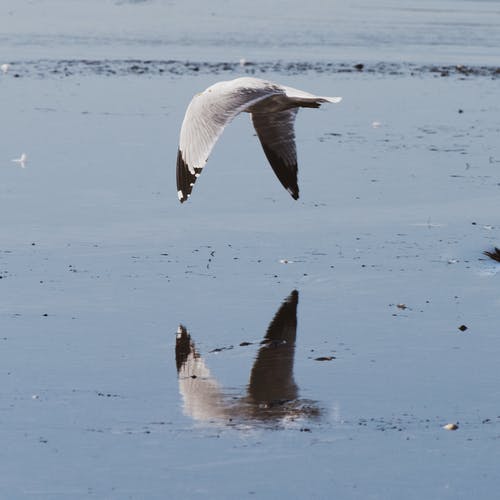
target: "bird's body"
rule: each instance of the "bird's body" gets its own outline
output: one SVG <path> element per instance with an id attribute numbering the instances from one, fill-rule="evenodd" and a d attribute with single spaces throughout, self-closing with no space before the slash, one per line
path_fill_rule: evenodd
<path id="1" fill-rule="evenodd" d="M 267 158 L 279 180 L 295 200 L 299 197 L 297 181 L 297 163 L 295 143 L 294 121 L 299 107 L 317 108 L 324 102 L 338 103 L 342 98 L 336 97 L 321 97 L 299 90 L 252 77 L 244 77 L 233 80 L 218 82 L 193 98 L 187 109 L 181 129 L 177 162 L 177 184 L 178 196 L 181 203 L 188 199 L 195 183 L 207 161 L 213 147 L 227 124 L 241 112 L 251 113 L 254 126 Z"/>

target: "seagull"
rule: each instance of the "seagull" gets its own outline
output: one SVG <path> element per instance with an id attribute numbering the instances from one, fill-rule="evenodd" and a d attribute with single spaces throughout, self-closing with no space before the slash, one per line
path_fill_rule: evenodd
<path id="1" fill-rule="evenodd" d="M 0 70 L 5 74 L 9 71 L 10 65 L 11 64 L 5 63 L 4 63 L 0 65 Z"/>
<path id="2" fill-rule="evenodd" d="M 12 162 L 18 163 L 22 168 L 25 168 L 25 165 L 27 161 L 27 155 L 24 153 L 23 152 L 20 158 L 12 159 Z"/>
<path id="3" fill-rule="evenodd" d="M 294 121 L 299 107 L 318 108 L 323 103 L 339 103 L 342 97 L 321 97 L 296 89 L 261 79 L 249 77 L 243 77 L 216 83 L 194 97 L 188 106 L 181 128 L 176 170 L 178 198 L 182 204 L 189 198 L 195 183 L 207 161 L 210 153 L 225 127 L 241 112 L 249 112 L 252 116 L 253 124 L 268 160 L 280 182 L 295 200 L 300 196 L 297 181 L 297 162 L 294 127 Z"/>

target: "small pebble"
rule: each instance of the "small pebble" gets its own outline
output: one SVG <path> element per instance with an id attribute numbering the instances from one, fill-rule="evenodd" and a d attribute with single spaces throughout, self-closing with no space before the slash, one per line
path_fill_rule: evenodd
<path id="1" fill-rule="evenodd" d="M 457 328 L 459 329 L 459 330 L 463 332 L 467 330 L 469 328 L 465 325 L 463 324 Z"/>

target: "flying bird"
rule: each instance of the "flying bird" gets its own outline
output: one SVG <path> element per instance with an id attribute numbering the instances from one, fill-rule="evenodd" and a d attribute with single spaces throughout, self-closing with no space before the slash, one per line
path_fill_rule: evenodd
<path id="1" fill-rule="evenodd" d="M 182 204 L 189 198 L 195 183 L 207 161 L 210 153 L 225 127 L 241 112 L 246 112 L 251 114 L 254 127 L 270 164 L 281 183 L 294 199 L 298 199 L 299 191 L 297 180 L 297 162 L 294 127 L 295 117 L 300 107 L 317 108 L 323 103 L 339 103 L 342 97 L 321 97 L 296 89 L 257 78 L 243 77 L 232 80 L 219 82 L 209 87 L 204 91 L 194 96 L 187 109 L 181 128 L 176 170 L 178 198 Z"/>

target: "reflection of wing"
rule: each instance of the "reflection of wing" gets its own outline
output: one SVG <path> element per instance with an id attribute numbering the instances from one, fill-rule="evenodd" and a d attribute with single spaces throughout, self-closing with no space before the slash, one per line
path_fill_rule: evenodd
<path id="1" fill-rule="evenodd" d="M 184 408 L 185 414 L 199 421 L 204 421 L 216 418 L 225 418 L 227 415 L 224 405 L 223 396 L 218 383 L 211 375 L 203 360 L 196 351 L 194 345 L 185 327 L 180 325 L 177 333 L 176 344 L 176 362 L 178 374 L 179 390 L 183 398 Z"/>
<path id="2" fill-rule="evenodd" d="M 289 419 L 296 420 L 300 418 L 316 418 L 322 413 L 315 402 L 298 398 L 298 388 L 294 381 L 293 372 L 297 323 L 298 292 L 294 290 L 284 301 L 276 313 L 269 326 L 254 363 L 246 395 L 235 396 L 233 391 L 224 393 L 198 353 L 185 327 L 179 326 L 176 343 L 176 359 L 180 392 L 183 398 L 185 414 L 200 422 L 223 423 L 234 425 L 261 422 L 275 424 Z"/>
<path id="3" fill-rule="evenodd" d="M 292 108 L 287 110 L 278 112 L 270 112 L 252 113 L 252 121 L 268 160 L 281 183 L 294 199 L 298 199 L 299 195 L 299 190 L 297 182 L 297 171 L 298 173 L 294 127 L 294 123 L 298 108 Z"/>
<path id="4" fill-rule="evenodd" d="M 265 81 L 252 78 L 240 78 L 235 80 L 216 83 L 193 98 L 187 109 L 181 129 L 177 162 L 177 187 L 179 200 L 183 202 L 187 200 L 193 188 L 195 182 L 204 167 L 215 144 L 225 128 L 238 114 L 257 102 L 277 93 L 284 94 L 284 90 L 275 85 Z"/>
<path id="5" fill-rule="evenodd" d="M 268 328 L 267 332 L 252 369 L 248 391 L 249 397 L 255 402 L 289 401 L 297 398 L 298 390 L 293 377 L 293 371 L 297 322 L 298 291 L 294 290 L 285 300 L 275 315 Z"/>

